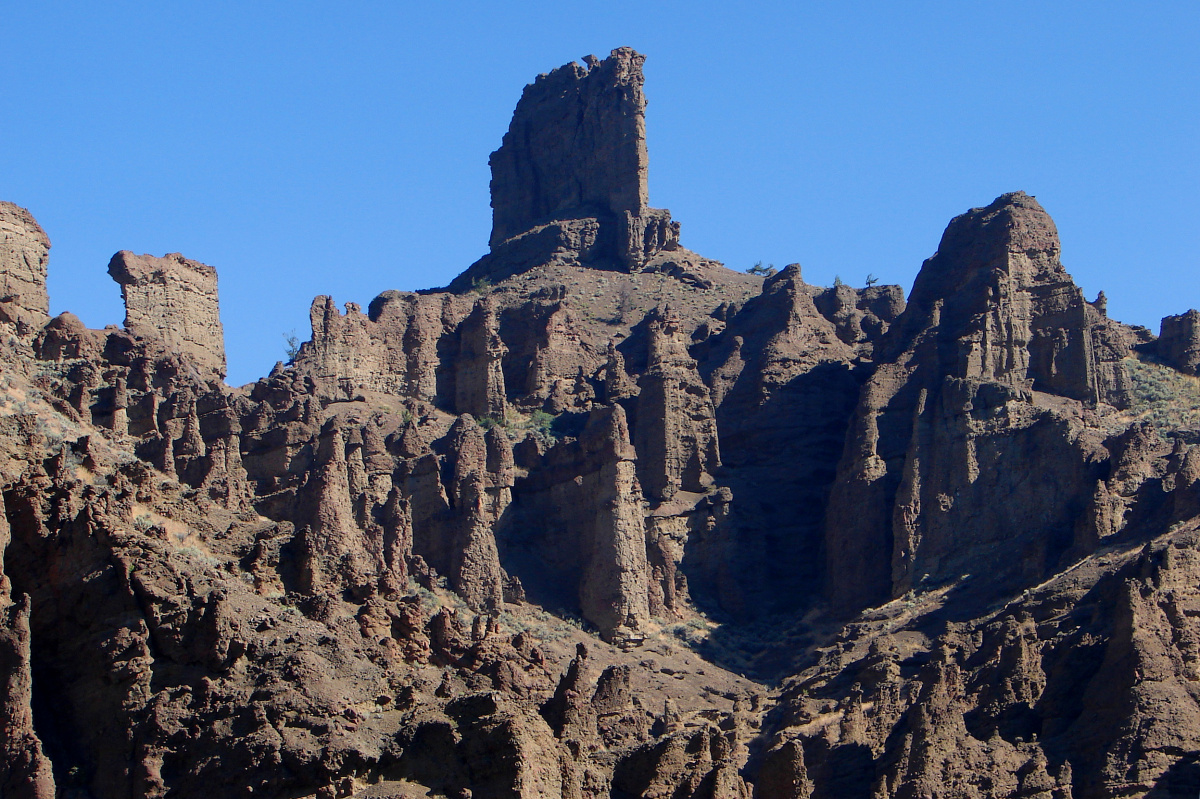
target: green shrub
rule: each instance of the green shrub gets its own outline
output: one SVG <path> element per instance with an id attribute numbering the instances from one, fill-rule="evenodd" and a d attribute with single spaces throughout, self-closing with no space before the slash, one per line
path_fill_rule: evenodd
<path id="1" fill-rule="evenodd" d="M 1128 409 L 1134 420 L 1148 422 L 1162 434 L 1179 428 L 1200 427 L 1200 378 L 1184 374 L 1146 357 L 1128 357 L 1123 360 L 1123 365 L 1129 378 L 1131 403 Z"/>

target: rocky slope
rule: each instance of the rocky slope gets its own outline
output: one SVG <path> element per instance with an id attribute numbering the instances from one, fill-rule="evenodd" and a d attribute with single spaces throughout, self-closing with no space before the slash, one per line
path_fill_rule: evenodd
<path id="1" fill-rule="evenodd" d="M 45 283 L 49 239 L 25 209 L 0 203 L 0 554 L 0 795 L 17 797 L 236 796 L 303 797 L 1035 797 L 1195 796 L 1200 789 L 1200 400 L 1196 311 L 1164 319 L 1161 337 L 1107 318 L 1103 296 L 1089 303 L 1064 269 L 1055 225 L 1034 198 L 1017 191 L 953 219 L 906 300 L 900 287 L 812 287 L 795 264 L 765 278 L 732 271 L 681 246 L 679 224 L 648 202 L 642 56 L 626 48 L 553 71 L 526 88 L 493 164 L 491 251 L 442 290 L 382 293 L 364 309 L 319 296 L 311 307 L 312 335 L 292 360 L 250 386 L 226 387 L 215 270 L 177 254 L 159 258 L 119 252 L 108 266 L 126 301 L 125 327 L 91 331 L 70 313 L 49 319 Z"/>

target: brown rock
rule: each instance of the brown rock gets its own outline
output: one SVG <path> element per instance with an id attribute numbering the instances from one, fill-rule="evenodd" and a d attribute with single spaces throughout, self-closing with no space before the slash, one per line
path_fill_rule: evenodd
<path id="1" fill-rule="evenodd" d="M 658 253 L 678 249 L 679 227 L 666 210 L 648 208 L 643 56 L 628 48 L 618 48 L 604 61 L 588 56 L 587 67 L 572 63 L 542 75 L 524 91 L 501 147 L 490 156 L 493 227 L 490 239 L 491 253 L 454 281 L 451 290 L 467 291 L 482 280 L 497 282 L 555 257 L 613 264 L 627 271 L 638 271 Z"/>
<path id="2" fill-rule="evenodd" d="M 31 599 L 25 595 L 9 606 L 6 589 L 0 596 L 0 719 L 0 791 L 3 795 L 24 799 L 52 799 L 55 795 L 55 785 L 50 762 L 46 757 L 33 725 L 31 659 L 29 619 Z M 0 555 L 7 544 L 7 522 L 0 521 Z"/>
<path id="3" fill-rule="evenodd" d="M 1128 378 L 1119 360 L 1129 354 L 1136 339 L 1085 302 L 1060 263 L 1057 233 L 1052 221 L 1032 197 L 1016 192 L 954 219 L 946 230 L 937 254 L 923 264 L 907 308 L 889 331 L 882 362 L 863 388 L 831 496 L 826 525 L 828 583 L 836 604 L 860 607 L 902 594 L 923 581 L 933 584 L 973 572 L 968 562 L 983 550 L 1007 553 L 974 586 L 1003 590 L 1037 580 L 1074 544 L 1077 515 L 1091 494 L 1101 434 L 1083 435 L 1083 406 L 1066 403 L 1054 409 L 1035 400 L 1034 392 L 1052 392 L 1090 405 L 1102 400 L 1121 401 Z M 1018 463 L 1039 463 L 1039 479 L 1026 480 Z"/>
<path id="4" fill-rule="evenodd" d="M 645 57 L 628 48 L 618 48 L 606 60 L 589 59 L 586 67 L 572 63 L 541 76 L 524 91 L 503 144 L 491 157 L 493 224 L 491 243 L 493 247 L 551 218 L 570 218 L 573 213 L 612 219 L 617 227 L 616 255 L 634 269 L 648 256 L 678 240 L 678 226 L 671 223 L 668 212 L 648 209 L 647 168 L 642 65 Z"/>
<path id="5" fill-rule="evenodd" d="M 1195 375 L 1200 367 L 1200 312 L 1193 309 L 1179 315 L 1164 317 L 1161 321 L 1160 336 L 1155 346 L 1155 352 L 1163 361 L 1188 374 Z"/>
<path id="6" fill-rule="evenodd" d="M 677 491 L 704 492 L 712 483 L 712 474 L 721 463 L 715 414 L 707 387 L 699 376 L 695 361 L 690 357 L 676 317 L 668 308 L 657 310 L 649 321 L 649 347 L 648 368 L 639 380 L 635 444 L 638 454 L 638 476 L 644 491 L 654 501 L 670 500 Z M 610 364 L 618 382 L 620 365 L 614 362 Z"/>
<path id="7" fill-rule="evenodd" d="M 49 303 L 46 288 L 48 253 L 51 244 L 46 234 L 27 210 L 8 202 L 0 202 L 0 320 L 15 324 L 22 334 L 31 333 L 49 320 Z"/>
<path id="8" fill-rule="evenodd" d="M 125 327 L 138 336 L 160 340 L 173 351 L 192 357 L 198 365 L 224 378 L 226 371 L 223 331 L 219 314 L 216 269 L 185 258 L 176 252 L 160 258 L 122 251 L 114 255 L 109 265 L 108 272 L 121 286 L 126 309 Z"/>

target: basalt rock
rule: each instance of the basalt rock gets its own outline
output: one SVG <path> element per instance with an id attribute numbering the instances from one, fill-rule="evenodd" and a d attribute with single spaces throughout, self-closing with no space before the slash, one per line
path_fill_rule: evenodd
<path id="1" fill-rule="evenodd" d="M 223 330 L 220 320 L 215 269 L 175 253 L 159 258 L 122 251 L 115 254 L 109 264 L 109 273 L 121 286 L 126 310 L 125 327 L 135 335 L 160 341 L 174 352 L 189 355 L 201 367 L 224 377 L 226 372 Z"/>
<path id="2" fill-rule="evenodd" d="M 0 202 L 0 320 L 14 324 L 21 333 L 28 334 L 47 322 L 49 318 L 49 301 L 46 289 L 47 268 L 50 239 L 28 211 L 9 202 Z"/>
<path id="3" fill-rule="evenodd" d="M 971 572 L 970 561 L 986 550 L 1007 555 L 974 583 L 1000 591 L 1041 580 L 1075 544 L 1074 531 L 1105 459 L 1102 431 L 1086 422 L 1087 409 L 1101 402 L 1125 404 L 1129 377 L 1120 362 L 1138 341 L 1134 332 L 1100 316 L 1062 268 L 1055 225 L 1032 197 L 1017 192 L 952 220 L 936 254 L 923 265 L 906 308 L 875 352 L 881 362 L 862 389 L 830 500 L 825 529 L 828 593 L 838 606 L 859 608 L 899 595 L 923 582 L 935 585 Z M 1036 459 L 1040 467 L 1035 481 L 1018 465 Z M 1051 403 L 1040 399 L 1049 393 L 1063 399 Z"/>
<path id="4" fill-rule="evenodd" d="M 1183 314 L 1164 317 L 1161 322 L 1160 335 L 1155 348 L 1156 354 L 1165 362 L 1185 373 L 1195 375 L 1200 367 L 1200 312 L 1193 309 Z"/>

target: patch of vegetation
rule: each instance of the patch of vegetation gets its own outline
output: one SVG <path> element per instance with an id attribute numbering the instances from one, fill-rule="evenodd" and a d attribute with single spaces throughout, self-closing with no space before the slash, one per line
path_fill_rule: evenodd
<path id="1" fill-rule="evenodd" d="M 293 364 L 300 351 L 301 343 L 294 329 L 283 335 L 285 342 L 285 347 L 286 363 L 289 365 Z"/>
<path id="2" fill-rule="evenodd" d="M 524 437 L 525 432 L 531 432 L 548 447 L 558 442 L 558 437 L 553 431 L 557 417 L 543 410 L 535 410 L 527 417 L 523 417 L 519 414 L 514 414 L 501 418 L 490 416 L 475 417 L 477 424 L 486 431 L 496 427 L 504 431 L 510 440 L 517 441 Z"/>
<path id="3" fill-rule="evenodd" d="M 483 295 L 489 293 L 493 287 L 493 283 L 488 277 L 477 277 L 472 280 L 471 291 L 477 294 Z"/>
<path id="4" fill-rule="evenodd" d="M 1200 378 L 1185 374 L 1145 356 L 1124 358 L 1123 364 L 1130 381 L 1131 405 L 1128 409 L 1136 421 L 1148 422 L 1161 433 L 1183 428 L 1200 427 Z"/>
<path id="5" fill-rule="evenodd" d="M 768 277 L 775 275 L 777 271 L 773 264 L 763 265 L 762 261 L 758 261 L 752 266 L 745 270 L 747 274 L 759 276 Z"/>

